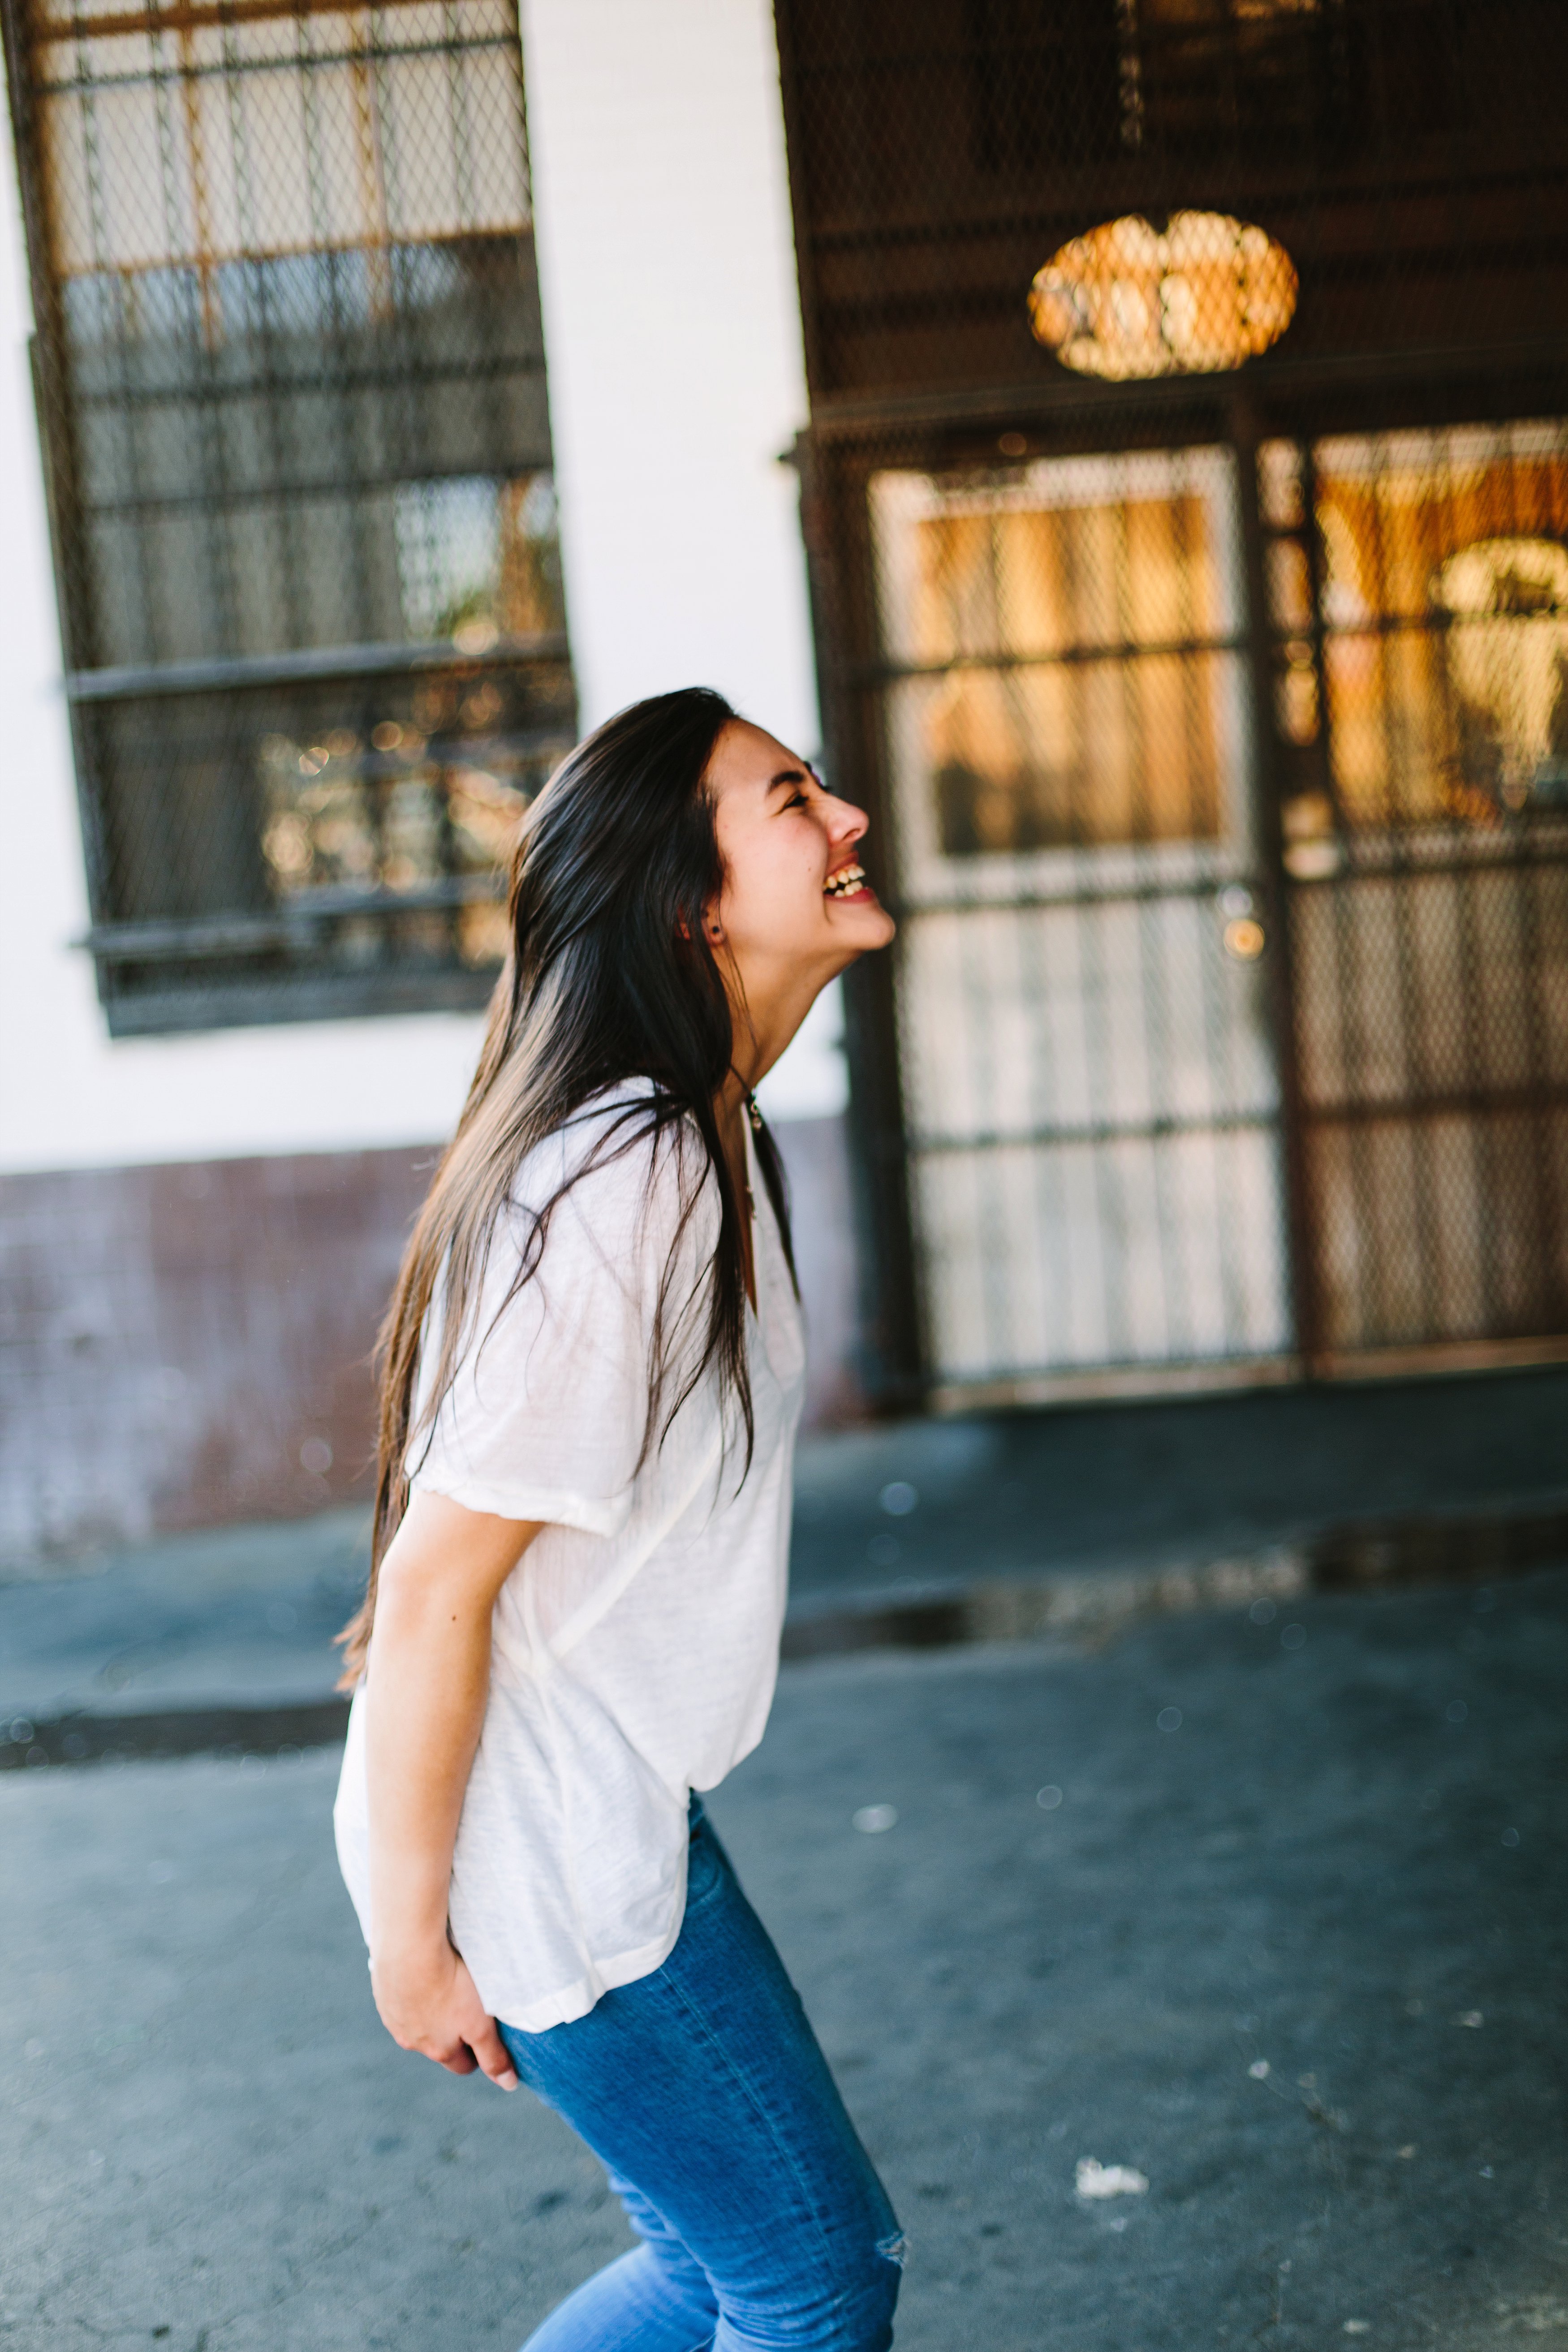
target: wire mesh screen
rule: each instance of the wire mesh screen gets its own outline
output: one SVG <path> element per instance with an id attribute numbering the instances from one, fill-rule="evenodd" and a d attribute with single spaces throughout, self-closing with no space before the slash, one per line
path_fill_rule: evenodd
<path id="1" fill-rule="evenodd" d="M 889 964 L 854 975 L 851 1038 L 875 1294 L 872 1368 L 890 1391 L 1141 1384 L 1404 1361 L 1405 1351 L 1557 1349 L 1568 1335 L 1568 975 L 1565 436 L 1568 427 L 1568 10 L 1532 0 L 776 0 L 813 417 L 800 457 L 829 733 L 840 786 L 871 806 L 879 879 L 903 919 Z"/>
<path id="2" fill-rule="evenodd" d="M 1531 341 L 1561 314 L 1567 285 L 1562 91 L 1568 33 L 1558 0 L 777 0 L 797 223 L 808 300 L 808 358 L 817 397 L 894 386 L 937 389 L 1026 383 L 1037 372 L 1041 341 L 1071 370 L 1121 381 L 1226 367 L 1279 345 L 1294 359 L 1373 350 L 1385 356 Z"/>
<path id="3" fill-rule="evenodd" d="M 413 0 L 377 8 L 178 5 L 144 10 L 18 1 L 7 43 L 37 294 L 40 382 L 94 904 L 93 944 L 113 1026 L 131 1029 L 482 999 L 498 958 L 497 862 L 531 792 L 571 738 L 574 714 L 561 593 L 515 8 L 503 0 Z"/>
<path id="4" fill-rule="evenodd" d="M 926 1255 L 926 1359 L 941 1380 L 996 1379 L 1067 1367 L 1274 1353 L 1288 1342 L 1277 1140 L 1279 1094 L 1253 942 L 1257 853 L 1245 792 L 1248 706 L 1238 635 L 1241 598 L 1230 453 L 1211 447 L 1111 458 L 1068 458 L 957 478 L 888 470 L 869 486 L 882 634 L 900 949 L 900 1045 L 914 1208 Z"/>
<path id="5" fill-rule="evenodd" d="M 1316 1349 L 1327 1352 L 1560 1330 L 1568 1325 L 1568 425 L 1526 421 L 1512 425 L 1272 442 L 1260 453 L 1271 623 L 1277 640 L 1277 723 L 1287 751 L 1283 853 L 1294 940 L 1305 1180 L 1311 1223 Z"/>

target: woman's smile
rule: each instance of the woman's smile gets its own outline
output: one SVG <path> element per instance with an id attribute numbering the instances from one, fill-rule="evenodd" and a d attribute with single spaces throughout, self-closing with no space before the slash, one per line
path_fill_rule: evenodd
<path id="1" fill-rule="evenodd" d="M 852 859 L 831 873 L 824 886 L 824 895 L 831 899 L 866 903 L 874 902 L 875 895 L 859 863 Z"/>

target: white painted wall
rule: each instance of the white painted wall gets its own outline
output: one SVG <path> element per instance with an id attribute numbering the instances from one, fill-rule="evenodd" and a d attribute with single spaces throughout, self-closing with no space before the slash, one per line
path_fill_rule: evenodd
<path id="1" fill-rule="evenodd" d="M 806 400 L 772 13 L 764 0 L 521 0 L 547 364 L 563 525 L 569 623 L 584 720 L 591 725 L 631 698 L 685 684 L 712 684 L 784 740 L 811 751 L 818 730 L 793 474 L 776 462 L 806 418 Z"/>
<path id="2" fill-rule="evenodd" d="M 585 725 L 645 693 L 685 682 L 713 683 L 773 731 L 809 752 L 819 740 L 793 476 L 775 462 L 806 415 L 771 8 L 760 0 L 523 0 L 524 48 L 572 639 Z M 89 961 L 70 944 L 88 920 L 26 351 L 30 321 L 15 173 L 8 153 L 0 168 L 0 468 L 7 540 L 0 580 L 0 707 L 5 718 L 0 871 L 0 1171 L 420 1143 L 450 1129 L 478 1047 L 477 1018 L 433 1015 L 110 1042 L 96 1000 Z M 768 1085 L 769 1108 L 777 1118 L 830 1114 L 845 1099 L 836 1001 L 826 1001 Z"/>

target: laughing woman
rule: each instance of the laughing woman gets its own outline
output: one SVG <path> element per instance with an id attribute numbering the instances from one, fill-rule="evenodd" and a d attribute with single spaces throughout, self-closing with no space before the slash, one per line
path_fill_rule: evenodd
<path id="1" fill-rule="evenodd" d="M 644 702 L 606 723 L 570 755 L 527 815 L 511 879 L 511 950 L 465 1111 L 412 1237 L 384 1331 L 375 1560 L 364 1605 L 344 1636 L 354 1701 L 335 1821 L 342 1864 L 370 1947 L 375 2003 L 394 2040 L 453 2071 L 530 2084 L 603 2159 L 640 2243 L 568 2297 L 531 2339 L 528 2352 L 877 2352 L 890 2344 L 901 2247 L 896 2221 L 780 1960 L 742 1892 L 696 1792 L 712 1789 L 762 1736 L 774 1685 L 804 1356 L 781 1168 L 752 1095 L 826 982 L 893 932 L 855 856 L 867 819 L 713 693 L 693 688 Z"/>

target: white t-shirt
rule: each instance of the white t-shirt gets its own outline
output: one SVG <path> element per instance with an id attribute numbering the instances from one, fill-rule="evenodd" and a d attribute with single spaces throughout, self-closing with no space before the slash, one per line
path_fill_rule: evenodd
<path id="1" fill-rule="evenodd" d="M 583 1175 L 552 1212 L 538 1271 L 504 1307 L 532 1220 L 514 1209 L 495 1236 L 477 1331 L 411 1482 L 481 1512 L 543 1523 L 493 1609 L 491 1686 L 458 1832 L 448 1902 L 452 1933 L 488 2010 L 529 2032 L 584 2016 L 603 1992 L 657 1969 L 675 1944 L 683 1919 L 689 1790 L 711 1789 L 760 1739 L 772 1702 L 785 1594 L 794 1435 L 804 1389 L 804 1335 L 781 1239 L 748 1137 L 757 1304 L 746 1319 L 755 1441 L 749 1472 L 737 1413 L 722 1425 L 715 1374 L 701 1380 L 640 1465 L 652 1325 L 665 1266 L 675 1257 L 665 1317 L 704 1297 L 719 1225 L 718 1187 L 689 1124 L 654 1150 L 647 1140 Z M 652 1094 L 649 1081 L 611 1089 L 527 1158 L 512 1188 L 514 1202 L 541 1206 L 624 1107 Z M 340 1864 L 370 1946 L 363 1684 L 353 1706 L 334 1819 Z M 688 1321 L 687 1344 L 700 1346 L 701 1313 Z"/>

